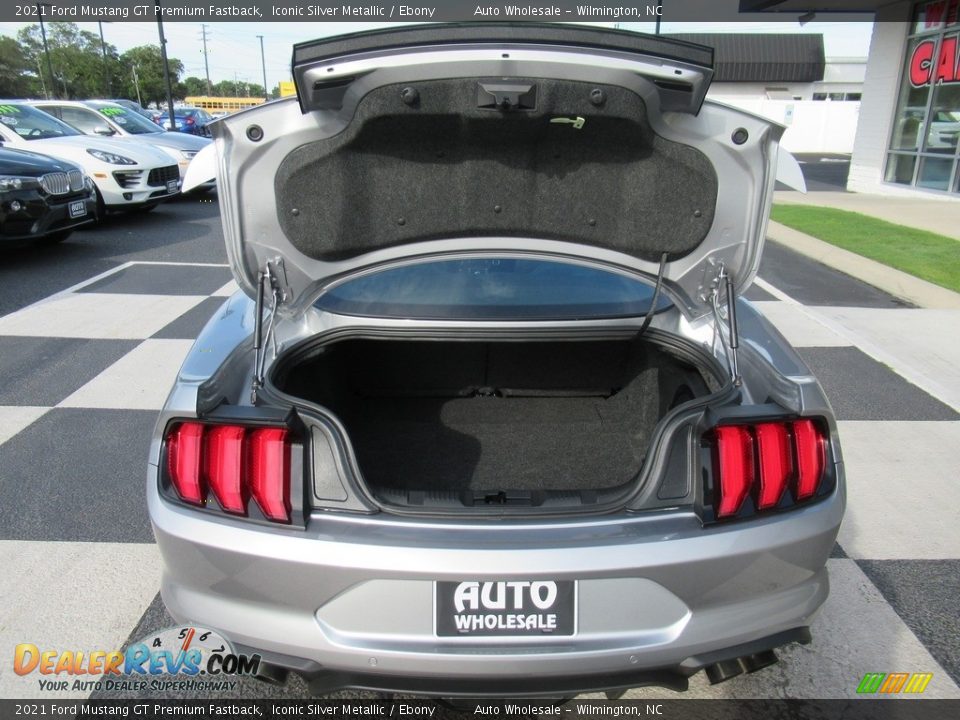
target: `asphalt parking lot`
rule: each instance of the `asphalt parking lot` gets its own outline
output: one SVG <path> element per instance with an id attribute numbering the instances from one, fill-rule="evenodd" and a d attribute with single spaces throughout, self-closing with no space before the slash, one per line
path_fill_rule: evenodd
<path id="1" fill-rule="evenodd" d="M 0 586 L 0 649 L 31 641 L 39 647 L 112 650 L 173 624 L 158 597 L 160 567 L 146 515 L 143 486 L 148 442 L 155 415 L 192 339 L 233 289 L 222 242 L 216 196 L 179 198 L 146 215 L 115 216 L 56 247 L 0 249 L 0 561 L 6 579 Z M 957 314 L 912 308 L 884 293 L 776 245 L 768 244 L 759 280 L 747 294 L 801 352 L 821 380 L 838 416 L 848 478 L 849 509 L 830 563 L 831 597 L 813 624 L 813 644 L 784 648 L 779 665 L 711 688 L 701 673 L 692 680 L 689 697 L 748 698 L 854 698 L 859 680 L 868 672 L 933 672 L 925 697 L 960 698 L 960 506 L 953 502 L 960 440 L 959 388 L 943 388 L 935 370 L 943 349 L 922 341 L 944 327 L 944 343 L 956 343 Z M 0 663 L 0 698 L 85 697 L 88 691 L 46 693 L 33 676 L 20 677 Z M 304 697 L 307 687 L 295 678 L 282 690 L 250 680 L 202 697 Z M 671 691 L 652 688 L 631 691 L 632 698 L 676 697 Z M 106 696 L 139 695 L 123 690 Z"/>

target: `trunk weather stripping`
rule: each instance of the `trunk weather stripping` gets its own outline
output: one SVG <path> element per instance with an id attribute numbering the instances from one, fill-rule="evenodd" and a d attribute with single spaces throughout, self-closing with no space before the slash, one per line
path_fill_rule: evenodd
<path id="1" fill-rule="evenodd" d="M 274 329 L 274 322 L 278 306 L 288 300 L 290 295 L 286 281 L 286 276 L 283 259 L 278 257 L 273 260 L 268 260 L 258 275 L 255 316 L 254 343 L 255 356 L 254 373 L 251 389 L 251 403 L 256 406 L 258 391 L 264 386 L 264 342 L 271 344 L 273 360 L 277 357 L 277 350 Z M 263 316 L 265 288 L 269 285 L 271 296 L 270 318 L 266 330 L 266 337 L 264 337 Z"/>

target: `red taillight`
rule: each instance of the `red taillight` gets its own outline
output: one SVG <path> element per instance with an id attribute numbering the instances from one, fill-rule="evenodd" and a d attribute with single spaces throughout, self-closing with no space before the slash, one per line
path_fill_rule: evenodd
<path id="1" fill-rule="evenodd" d="M 166 439 L 168 476 L 177 495 L 186 502 L 198 505 L 206 504 L 208 488 L 223 511 L 246 516 L 251 496 L 268 519 L 279 522 L 291 522 L 290 487 L 290 464 L 291 438 L 287 429 L 274 427 L 247 428 L 239 425 L 208 425 L 197 422 L 183 422 L 171 426 Z"/>
<path id="2" fill-rule="evenodd" d="M 754 428 L 756 438 L 759 472 L 759 485 L 757 493 L 757 507 L 762 510 L 777 506 L 786 490 L 793 468 L 791 442 L 784 423 L 759 423 Z"/>
<path id="3" fill-rule="evenodd" d="M 175 426 L 168 438 L 168 469 L 171 481 L 181 499 L 192 504 L 203 504 L 205 494 L 201 485 L 201 451 L 204 427 L 201 423 L 186 422 Z"/>
<path id="4" fill-rule="evenodd" d="M 819 422 L 807 418 L 794 421 L 778 421 L 744 425 L 724 425 L 714 428 L 707 441 L 714 447 L 714 504 L 717 519 L 736 516 L 751 493 L 757 510 L 768 510 L 780 506 L 787 489 L 791 490 L 794 502 L 803 502 L 816 496 L 825 477 L 827 465 L 827 438 Z"/>
<path id="5" fill-rule="evenodd" d="M 187 125 L 191 125 L 195 124 L 195 120 L 191 117 L 187 117 L 185 120 Z"/>
<path id="6" fill-rule="evenodd" d="M 816 492 L 823 477 L 826 459 L 825 439 L 814 422 L 809 419 L 802 419 L 794 422 L 792 426 L 797 458 L 797 475 L 795 493 L 797 500 L 803 500 L 813 496 Z"/>
<path id="7" fill-rule="evenodd" d="M 720 518 L 735 515 L 740 509 L 754 481 L 753 441 L 748 429 L 740 426 L 722 426 L 716 428 L 717 451 L 718 451 L 720 496 L 716 512 Z"/>
<path id="8" fill-rule="evenodd" d="M 251 433 L 250 468 L 250 482 L 253 497 L 265 515 L 272 520 L 288 522 L 290 513 L 289 486 L 289 447 L 287 431 L 282 428 L 257 429 Z"/>
<path id="9" fill-rule="evenodd" d="M 213 426 L 208 429 L 206 436 L 206 475 L 209 486 L 220 505 L 225 511 L 238 514 L 245 514 L 246 508 L 245 488 L 243 482 L 243 445 L 245 428 L 236 426 Z"/>

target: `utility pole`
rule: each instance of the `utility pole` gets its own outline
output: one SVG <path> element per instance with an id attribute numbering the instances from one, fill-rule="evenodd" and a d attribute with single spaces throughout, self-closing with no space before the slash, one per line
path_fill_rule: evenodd
<path id="1" fill-rule="evenodd" d="M 212 87 L 210 79 L 209 71 L 207 50 L 208 28 L 208 24 L 202 24 L 202 29 L 201 34 L 203 45 L 203 52 L 205 65 L 206 87 L 208 96 L 212 96 Z"/>
<path id="2" fill-rule="evenodd" d="M 166 48 L 166 41 L 163 30 L 161 6 L 161 0 L 155 0 L 158 29 L 162 59 L 169 117 L 169 125 L 167 129 L 174 132 L 176 128 L 175 114 L 170 76 Z"/>
<path id="3" fill-rule="evenodd" d="M 38 74 L 40 78 L 42 87 L 42 91 L 45 98 L 50 98 L 47 92 L 46 85 L 41 66 L 39 56 L 36 59 L 37 64 Z"/>
<path id="4" fill-rule="evenodd" d="M 131 67 L 134 82 L 138 100 L 138 104 L 143 105 L 141 97 L 140 89 L 136 65 L 134 63 Z"/>
<path id="5" fill-rule="evenodd" d="M 56 94 L 56 80 L 54 76 L 43 19 L 44 17 L 44 8 L 53 7 L 48 3 L 37 2 L 36 5 L 42 37 L 44 50 L 49 74 L 51 81 L 51 88 L 54 98 L 57 99 Z"/>
<path id="6" fill-rule="evenodd" d="M 257 35 L 260 41 L 261 57 L 263 79 L 264 95 L 265 101 L 269 101 L 269 90 L 267 83 L 265 64 L 264 43 L 264 35 Z"/>
<path id="7" fill-rule="evenodd" d="M 99 30 L 104 69 L 104 78 L 106 95 L 109 99 L 112 95 L 112 88 L 105 44 L 102 25 L 104 21 L 98 21 Z"/>

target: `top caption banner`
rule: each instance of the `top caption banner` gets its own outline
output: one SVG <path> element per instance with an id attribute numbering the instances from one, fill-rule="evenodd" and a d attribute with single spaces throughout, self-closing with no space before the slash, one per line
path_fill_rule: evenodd
<path id="1" fill-rule="evenodd" d="M 550 3 L 488 3 L 462 0 L 444 0 L 435 4 L 361 3 L 354 4 L 321 0 L 279 0 L 272 2 L 241 0 L 163 0 L 159 3 L 149 0 L 102 0 L 98 2 L 4 2 L 0 8 L 0 21 L 90 22 L 97 21 L 156 22 L 159 18 L 165 22 L 268 22 L 272 21 L 399 22 L 510 21 L 567 22 L 654 22 L 659 19 L 665 22 L 777 21 L 796 22 L 797 13 L 758 13 L 749 11 L 771 5 L 768 0 L 669 0 L 662 3 L 652 2 L 615 4 L 559 1 Z M 863 2 L 819 0 L 815 2 L 822 20 L 865 20 L 864 15 L 841 14 L 851 9 L 863 10 Z M 835 5 L 836 14 L 823 9 Z"/>

